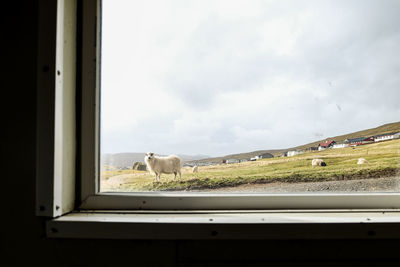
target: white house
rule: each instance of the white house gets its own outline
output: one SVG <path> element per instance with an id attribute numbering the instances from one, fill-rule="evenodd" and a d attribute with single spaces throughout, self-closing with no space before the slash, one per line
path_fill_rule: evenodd
<path id="1" fill-rule="evenodd" d="M 389 140 L 393 139 L 400 138 L 400 132 L 396 132 L 392 133 L 383 134 L 375 136 L 374 137 L 374 141 L 377 142 Z"/>
<path id="2" fill-rule="evenodd" d="M 334 149 L 339 148 L 344 148 L 349 146 L 349 144 L 347 143 L 336 143 L 332 145 L 333 150 Z"/>
<path id="3" fill-rule="evenodd" d="M 249 159 L 252 161 L 255 161 L 259 159 L 259 156 L 256 156 Z"/>
<path id="4" fill-rule="evenodd" d="M 326 140 L 326 141 L 320 143 L 318 147 L 318 151 L 322 151 L 329 148 L 333 148 L 332 147 L 336 142 L 332 140 L 328 141 L 330 140 Z"/>
<path id="5" fill-rule="evenodd" d="M 298 150 L 294 150 L 292 151 L 288 151 L 287 154 L 288 157 L 293 156 L 304 153 L 304 152 Z"/>

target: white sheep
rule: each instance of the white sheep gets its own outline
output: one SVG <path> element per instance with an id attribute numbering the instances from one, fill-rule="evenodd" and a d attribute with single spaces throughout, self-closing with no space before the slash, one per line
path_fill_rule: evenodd
<path id="1" fill-rule="evenodd" d="M 312 161 L 312 165 L 313 167 L 316 166 L 326 166 L 326 163 L 321 159 L 313 159 Z"/>
<path id="2" fill-rule="evenodd" d="M 359 158 L 357 162 L 357 164 L 365 164 L 369 162 L 364 158 Z"/>
<path id="3" fill-rule="evenodd" d="M 198 166 L 194 166 L 192 169 L 192 173 L 197 173 L 198 171 Z"/>
<path id="4" fill-rule="evenodd" d="M 181 181 L 181 160 L 178 156 L 174 155 L 172 155 L 165 157 L 156 156 L 151 152 L 146 153 L 146 154 L 144 159 L 147 166 L 147 168 L 150 172 L 151 174 L 155 175 L 155 178 L 156 182 L 160 182 L 160 177 L 162 173 L 169 174 L 175 173 L 174 174 L 174 178 L 175 180 L 178 173 Z"/>

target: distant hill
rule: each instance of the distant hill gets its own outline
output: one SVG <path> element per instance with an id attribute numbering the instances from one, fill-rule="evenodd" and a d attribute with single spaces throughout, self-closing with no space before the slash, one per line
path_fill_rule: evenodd
<path id="1" fill-rule="evenodd" d="M 376 135 L 394 132 L 399 132 L 400 130 L 400 122 L 395 122 L 393 123 L 385 124 L 381 126 L 374 128 L 359 131 L 352 133 L 347 134 L 333 137 L 329 137 L 322 140 L 316 141 L 315 142 L 299 146 L 289 149 L 290 150 L 303 149 L 309 147 L 316 146 L 320 143 L 326 140 L 333 140 L 337 142 L 342 142 L 347 139 L 349 139 L 361 137 L 368 137 Z"/>
<path id="2" fill-rule="evenodd" d="M 274 156 L 278 156 L 287 151 L 307 148 L 312 147 L 317 147 L 319 143 L 320 143 L 326 140 L 333 140 L 337 142 L 341 142 L 347 139 L 355 138 L 360 137 L 366 137 L 398 131 L 400 133 L 400 122 L 395 122 L 387 124 L 374 128 L 364 130 L 339 136 L 330 137 L 307 144 L 285 149 L 263 150 L 259 150 L 250 152 L 234 154 L 227 155 L 220 157 L 207 158 L 199 160 L 193 161 L 193 163 L 198 162 L 206 162 L 213 163 L 220 162 L 224 159 L 242 159 L 254 157 L 261 154 L 266 153 L 270 153 L 274 155 Z"/>
<path id="3" fill-rule="evenodd" d="M 135 162 L 144 162 L 144 157 L 145 153 L 117 153 L 113 154 L 108 153 L 104 154 L 103 153 L 101 160 L 101 164 L 104 165 L 111 166 L 119 168 L 131 168 Z M 190 161 L 198 160 L 200 159 L 207 158 L 210 156 L 204 155 L 178 155 L 182 160 L 183 162 Z"/>

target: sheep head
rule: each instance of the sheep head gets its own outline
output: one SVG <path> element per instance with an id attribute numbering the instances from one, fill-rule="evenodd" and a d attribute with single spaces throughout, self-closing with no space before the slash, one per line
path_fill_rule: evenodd
<path id="1" fill-rule="evenodd" d="M 145 160 L 150 160 L 154 158 L 154 153 L 153 152 L 149 152 L 145 154 Z"/>

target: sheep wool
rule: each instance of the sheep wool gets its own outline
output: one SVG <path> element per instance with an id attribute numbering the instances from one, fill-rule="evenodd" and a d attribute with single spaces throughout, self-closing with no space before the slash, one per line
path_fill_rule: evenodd
<path id="1" fill-rule="evenodd" d="M 326 163 L 321 159 L 313 159 L 312 161 L 312 165 L 313 167 L 318 166 L 326 166 Z"/>
<path id="2" fill-rule="evenodd" d="M 150 172 L 151 174 L 155 175 L 155 178 L 156 182 L 160 182 L 160 177 L 162 173 L 167 174 L 175 174 L 174 179 L 176 179 L 177 174 L 179 174 L 179 178 L 181 181 L 181 160 L 178 156 L 174 155 L 170 155 L 166 157 L 156 156 L 151 152 L 146 153 L 146 154 L 144 159 L 147 166 L 147 168 Z"/>

